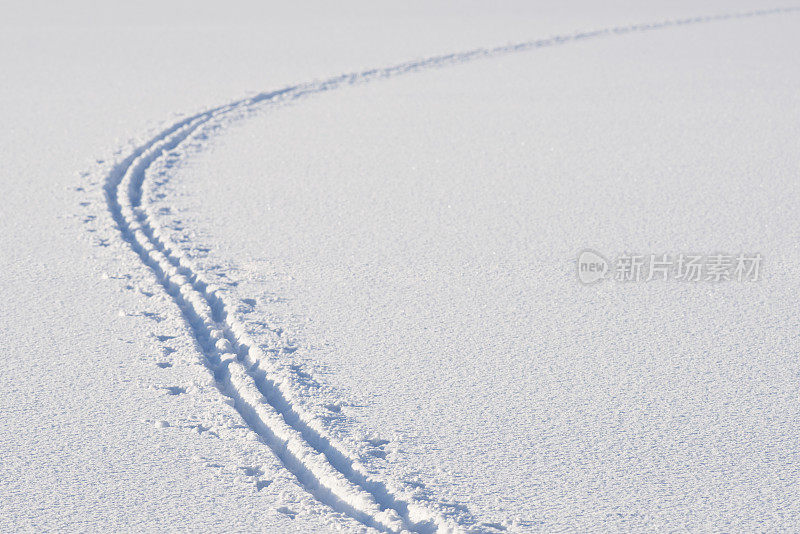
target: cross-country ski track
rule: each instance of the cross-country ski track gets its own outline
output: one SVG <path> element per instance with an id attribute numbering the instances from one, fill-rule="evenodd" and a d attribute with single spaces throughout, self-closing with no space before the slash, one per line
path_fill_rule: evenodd
<path id="1" fill-rule="evenodd" d="M 165 230 L 156 223 L 142 197 L 148 169 L 156 162 L 188 140 L 202 127 L 243 111 L 253 111 L 346 86 L 364 83 L 414 72 L 589 39 L 739 18 L 794 12 L 799 8 L 791 7 L 616 27 L 426 58 L 393 66 L 337 76 L 323 81 L 301 84 L 262 94 L 208 110 L 175 123 L 139 147 L 112 168 L 104 183 L 107 207 L 124 240 L 153 273 L 183 314 L 219 390 L 232 401 L 235 408 L 250 428 L 315 499 L 371 528 L 388 532 L 427 532 L 460 531 L 469 528 L 431 509 L 424 503 L 397 497 L 386 484 L 373 478 L 355 463 L 346 450 L 340 449 L 294 401 L 297 395 L 286 381 L 279 379 L 274 366 L 235 318 L 233 312 L 235 308 L 183 253 L 170 246 Z"/>

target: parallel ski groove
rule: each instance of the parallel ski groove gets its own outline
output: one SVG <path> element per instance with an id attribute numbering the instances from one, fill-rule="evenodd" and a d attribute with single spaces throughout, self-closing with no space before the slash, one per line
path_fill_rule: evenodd
<path id="1" fill-rule="evenodd" d="M 233 315 L 215 287 L 208 284 L 180 251 L 172 249 L 154 225 L 146 207 L 141 207 L 142 191 L 148 168 L 168 151 L 176 148 L 203 125 L 236 111 L 331 90 L 340 86 L 359 84 L 383 78 L 553 45 L 610 35 L 653 30 L 675 26 L 798 11 L 799 7 L 790 7 L 624 26 L 433 57 L 384 68 L 337 76 L 324 81 L 293 86 L 214 108 L 182 120 L 169 127 L 135 150 L 111 170 L 104 184 L 108 209 L 122 236 L 174 300 L 186 318 L 221 391 L 232 400 L 235 408 L 249 426 L 271 449 L 308 492 L 321 502 L 369 527 L 388 532 L 408 531 L 423 532 L 458 530 L 458 526 L 416 502 L 410 503 L 392 494 L 383 482 L 374 480 L 354 465 L 353 460 L 307 421 L 307 417 L 292 401 L 293 395 L 286 384 L 273 378 L 267 359 Z"/>
<path id="2" fill-rule="evenodd" d="M 168 258 L 162 245 L 148 237 L 149 229 L 142 225 L 142 213 L 130 201 L 136 196 L 147 168 L 164 152 L 173 148 L 212 117 L 214 113 L 208 113 L 183 122 L 177 127 L 171 128 L 137 151 L 136 155 L 119 166 L 107 186 L 110 209 L 125 239 L 146 265 L 153 270 L 158 280 L 173 298 L 186 317 L 222 392 L 232 399 L 237 410 L 248 424 L 274 452 L 301 483 L 318 500 L 366 525 L 382 531 L 422 530 L 415 525 L 401 523 L 395 515 L 381 510 L 370 495 L 355 488 L 292 427 L 266 402 L 241 358 L 231 350 L 230 341 L 235 339 L 231 332 L 234 327 L 230 318 L 215 320 L 214 304 L 195 288 L 200 282 L 188 280 L 196 277 L 184 267 L 178 267 Z M 121 194 L 126 187 L 128 195 Z"/>

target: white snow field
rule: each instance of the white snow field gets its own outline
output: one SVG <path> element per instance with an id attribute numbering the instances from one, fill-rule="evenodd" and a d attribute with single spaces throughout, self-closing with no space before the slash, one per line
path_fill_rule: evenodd
<path id="1" fill-rule="evenodd" d="M 2 202 L 0 272 L 0 374 L 0 530 L 353 532 L 792 531 L 800 529 L 800 373 L 797 305 L 800 104 L 799 9 L 753 1 L 569 2 L 174 2 L 100 3 L 86 2 L 3 2 L 0 6 Z M 758 281 L 649 281 L 578 283 L 576 258 L 587 247 L 607 255 L 758 253 L 764 260 Z"/>

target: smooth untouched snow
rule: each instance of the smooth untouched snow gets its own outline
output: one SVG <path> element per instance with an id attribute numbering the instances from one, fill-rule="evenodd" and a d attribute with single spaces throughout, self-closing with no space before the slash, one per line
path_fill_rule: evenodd
<path id="1" fill-rule="evenodd" d="M 435 530 L 511 531 L 613 529 L 797 529 L 798 370 L 795 313 L 798 102 L 798 73 L 792 62 L 798 16 L 794 11 L 757 13 L 755 2 L 672 3 L 662 6 L 573 3 L 458 4 L 419 2 L 404 8 L 353 2 L 338 6 L 186 3 L 120 5 L 12 3 L 2 8 L 3 129 L 2 330 L 3 361 L 0 529 L 171 529 L 292 531 Z M 585 288 L 575 280 L 575 254 L 587 246 L 607 253 L 760 252 L 767 260 L 763 281 L 750 284 L 610 283 Z"/>

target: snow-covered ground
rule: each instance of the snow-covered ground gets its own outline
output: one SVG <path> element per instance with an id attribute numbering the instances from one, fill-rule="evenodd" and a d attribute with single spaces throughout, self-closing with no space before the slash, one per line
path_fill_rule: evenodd
<path id="1" fill-rule="evenodd" d="M 794 60 L 800 12 L 758 2 L 447 2 L 379 3 L 353 0 L 345 3 L 173 2 L 7 2 L 0 6 L 2 184 L 0 370 L 0 529 L 327 531 L 790 530 L 800 529 L 800 382 L 797 295 L 800 107 L 800 73 Z M 576 255 L 587 247 L 608 255 L 759 253 L 765 260 L 756 282 L 605 281 L 587 287 L 576 279 Z"/>

